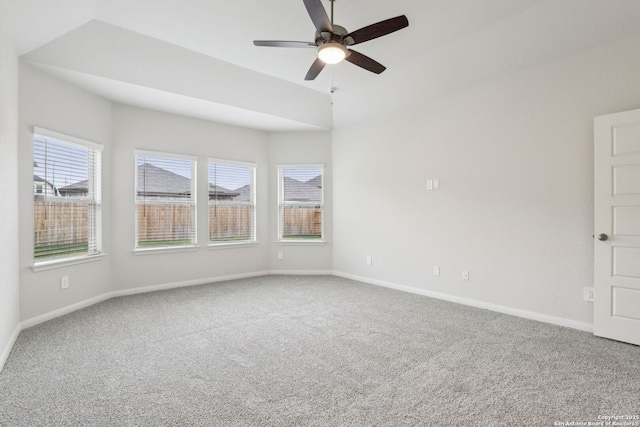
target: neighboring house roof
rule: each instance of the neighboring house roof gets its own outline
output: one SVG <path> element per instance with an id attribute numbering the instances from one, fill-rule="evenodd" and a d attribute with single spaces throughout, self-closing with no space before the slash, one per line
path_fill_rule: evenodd
<path id="1" fill-rule="evenodd" d="M 315 186 L 316 187 L 321 188 L 322 186 L 322 177 L 323 176 L 319 175 L 318 176 L 307 181 L 306 180 L 306 184 Z"/>
<path id="2" fill-rule="evenodd" d="M 289 201 L 321 201 L 322 197 L 322 189 L 317 186 L 307 183 L 310 181 L 304 182 L 288 177 L 284 177 L 284 181 L 283 185 L 284 189 L 284 200 Z M 313 178 L 311 182 L 317 178 Z"/>
<path id="3" fill-rule="evenodd" d="M 236 197 L 233 197 L 233 201 L 249 202 L 250 200 L 250 192 L 251 186 L 248 184 L 235 190 L 233 191 L 238 194 Z"/>
<path id="4" fill-rule="evenodd" d="M 145 191 L 138 191 L 138 195 L 155 196 L 191 195 L 191 180 L 185 177 L 150 164 L 146 163 L 137 167 L 138 188 Z M 322 180 L 321 175 L 305 182 L 288 177 L 284 177 L 284 195 L 286 201 L 320 201 L 322 196 L 321 184 Z M 232 191 L 220 186 L 209 184 L 209 199 L 241 201 L 250 202 L 250 184 Z M 88 193 L 88 180 L 84 180 L 58 189 L 61 195 Z M 34 181 L 46 182 L 46 181 L 34 174 Z"/>
<path id="5" fill-rule="evenodd" d="M 145 163 L 137 166 L 137 181 L 138 195 L 155 196 L 165 196 L 190 195 L 192 188 L 190 179 L 150 164 Z"/>
<path id="6" fill-rule="evenodd" d="M 45 184 L 49 186 L 53 191 L 53 193 L 57 195 L 58 193 L 58 189 L 56 189 L 54 185 L 48 181 L 34 174 L 33 177 L 34 183 L 40 182 Z"/>
<path id="7" fill-rule="evenodd" d="M 146 163 L 137 167 L 138 190 L 138 195 L 145 196 L 182 196 L 191 194 L 191 180 L 187 178 L 162 168 Z M 209 185 L 209 199 L 232 199 L 241 195 L 240 190 L 232 191 L 220 186 Z M 84 180 L 58 189 L 62 195 L 75 194 L 83 194 L 88 192 L 88 180 Z M 45 181 L 34 175 L 34 181 Z"/>
<path id="8" fill-rule="evenodd" d="M 191 179 L 185 177 L 148 163 L 137 166 L 138 192 L 139 195 L 153 196 L 167 196 L 190 195 L 192 190 Z M 218 200 L 223 199 L 231 199 L 240 193 L 231 191 L 223 187 L 215 185 L 209 185 L 209 198 Z"/>
<path id="9" fill-rule="evenodd" d="M 220 186 L 214 185 L 209 184 L 209 199 L 214 200 L 236 200 L 235 197 L 240 195 L 240 192 L 238 190 L 232 191 Z"/>
<path id="10" fill-rule="evenodd" d="M 84 180 L 79 182 L 63 187 L 58 190 L 62 195 L 77 194 L 88 194 L 88 180 Z"/>

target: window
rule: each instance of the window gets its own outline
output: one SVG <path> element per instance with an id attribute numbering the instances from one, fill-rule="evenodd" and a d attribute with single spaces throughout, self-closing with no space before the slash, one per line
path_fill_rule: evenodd
<path id="1" fill-rule="evenodd" d="M 279 241 L 323 241 L 323 165 L 304 165 L 302 166 L 278 166 L 279 221 L 278 235 Z"/>
<path id="2" fill-rule="evenodd" d="M 196 157 L 150 152 L 136 151 L 136 250 L 187 247 L 196 245 Z"/>
<path id="3" fill-rule="evenodd" d="M 36 264 L 45 262 L 65 260 L 72 258 L 96 255 L 101 254 L 101 161 L 102 145 L 94 143 L 40 128 L 34 128 L 33 152 L 34 226 L 34 259 Z"/>
<path id="4" fill-rule="evenodd" d="M 236 162 L 223 160 L 209 159 L 208 166 L 209 206 L 209 244 L 247 243 L 256 241 L 255 212 L 255 164 Z"/>

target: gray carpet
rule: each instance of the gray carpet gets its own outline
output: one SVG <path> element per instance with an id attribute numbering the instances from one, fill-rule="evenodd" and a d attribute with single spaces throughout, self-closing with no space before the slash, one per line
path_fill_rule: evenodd
<path id="1" fill-rule="evenodd" d="M 597 422 L 602 415 L 640 415 L 640 347 L 597 338 L 591 334 L 333 277 L 269 276 L 112 299 L 23 331 L 20 335 L 0 377 L 0 426 L 457 426 L 552 426 L 561 423 Z"/>

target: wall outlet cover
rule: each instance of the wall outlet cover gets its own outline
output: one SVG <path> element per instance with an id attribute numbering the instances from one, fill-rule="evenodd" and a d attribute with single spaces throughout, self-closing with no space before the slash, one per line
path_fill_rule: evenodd
<path id="1" fill-rule="evenodd" d="M 592 287 L 584 287 L 583 292 L 583 296 L 584 300 L 590 302 L 594 302 L 594 288 Z"/>

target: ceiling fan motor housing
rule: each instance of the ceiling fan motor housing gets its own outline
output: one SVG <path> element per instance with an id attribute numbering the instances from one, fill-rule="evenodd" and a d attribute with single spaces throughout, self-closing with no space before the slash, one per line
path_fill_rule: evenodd
<path id="1" fill-rule="evenodd" d="M 348 46 L 354 43 L 353 37 L 348 36 L 349 33 L 347 29 L 341 26 L 333 24 L 335 25 L 332 25 L 333 33 L 327 32 L 322 32 L 316 31 L 315 38 L 315 42 L 317 46 L 321 46 L 321 45 L 330 41 L 334 41 L 339 43 L 345 46 Z"/>

